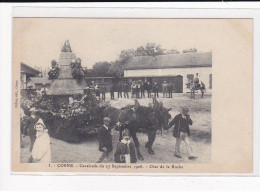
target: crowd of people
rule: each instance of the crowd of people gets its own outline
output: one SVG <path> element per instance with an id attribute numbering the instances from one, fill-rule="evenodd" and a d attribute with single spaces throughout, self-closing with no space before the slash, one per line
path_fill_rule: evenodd
<path id="1" fill-rule="evenodd" d="M 164 81 L 161 85 L 156 82 L 152 82 L 139 80 L 137 81 L 133 81 L 130 83 L 126 82 L 122 82 L 112 83 L 109 85 L 108 90 L 104 83 L 99 84 L 99 83 L 92 82 L 89 86 L 89 88 L 92 88 L 95 92 L 97 98 L 102 99 L 104 102 L 106 98 L 106 92 L 110 92 L 110 99 L 113 100 L 115 99 L 115 92 L 118 98 L 138 98 L 136 99 L 145 98 L 151 98 L 154 96 L 155 98 L 159 98 L 160 96 L 159 94 L 161 90 L 163 95 L 162 97 L 165 98 L 173 98 L 173 97 L 172 93 L 176 91 L 175 84 L 171 82 Z"/>

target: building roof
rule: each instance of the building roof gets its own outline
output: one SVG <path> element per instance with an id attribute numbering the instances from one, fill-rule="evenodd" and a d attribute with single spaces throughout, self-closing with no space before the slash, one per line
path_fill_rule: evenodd
<path id="1" fill-rule="evenodd" d="M 30 77 L 32 78 L 29 78 L 27 82 L 31 81 L 36 84 L 41 84 L 45 85 L 46 84 L 50 84 L 51 82 L 52 81 L 47 78 L 34 77 Z"/>
<path id="2" fill-rule="evenodd" d="M 37 75 L 41 72 L 40 71 L 34 68 L 29 66 L 30 65 L 26 65 L 26 64 L 21 62 L 21 72 L 28 74 Z"/>
<path id="3" fill-rule="evenodd" d="M 188 53 L 178 54 L 158 55 L 154 57 L 152 56 L 140 56 L 134 57 L 128 61 L 125 65 L 124 70 L 128 70 L 147 69 L 152 69 L 173 68 L 179 68 L 200 67 L 212 67 L 212 53 L 210 52 L 205 52 L 201 53 Z"/>

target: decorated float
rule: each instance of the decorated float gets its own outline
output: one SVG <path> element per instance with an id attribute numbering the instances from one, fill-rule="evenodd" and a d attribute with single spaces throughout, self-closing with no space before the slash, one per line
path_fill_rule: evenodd
<path id="1" fill-rule="evenodd" d="M 50 86 L 45 95 L 34 100 L 34 106 L 38 111 L 39 115 L 45 122 L 51 136 L 69 142 L 79 142 L 84 135 L 96 133 L 96 129 L 102 124 L 102 111 L 108 105 L 97 100 L 92 90 L 87 88 L 84 76 L 84 72 L 81 63 L 81 59 L 77 58 L 75 54 L 72 52 L 69 41 L 67 40 L 61 50 L 60 57 L 58 63 L 53 60 L 52 63 L 52 68 L 48 74 L 51 81 Z"/>

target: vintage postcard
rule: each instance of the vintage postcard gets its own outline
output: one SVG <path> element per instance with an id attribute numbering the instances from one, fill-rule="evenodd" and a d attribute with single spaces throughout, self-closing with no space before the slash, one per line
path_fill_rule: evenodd
<path id="1" fill-rule="evenodd" d="M 12 172 L 63 172 L 92 173 L 179 174 L 253 174 L 253 25 L 253 19 L 120 19 L 60 18 L 13 18 L 13 48 L 12 69 L 13 73 L 12 126 Z"/>

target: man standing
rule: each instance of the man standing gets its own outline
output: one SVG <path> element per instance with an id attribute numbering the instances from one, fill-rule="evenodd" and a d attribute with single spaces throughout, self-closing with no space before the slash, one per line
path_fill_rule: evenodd
<path id="1" fill-rule="evenodd" d="M 168 85 L 166 81 L 164 81 L 164 83 L 162 85 L 163 98 L 167 97 L 167 89 Z"/>
<path id="2" fill-rule="evenodd" d="M 189 114 L 188 115 L 189 109 L 187 108 L 182 108 L 182 109 L 181 113 L 177 114 L 171 122 L 169 123 L 169 127 L 175 125 L 174 128 L 173 135 L 176 139 L 175 152 L 175 156 L 178 158 L 182 158 L 180 151 L 180 145 L 182 141 L 184 141 L 187 151 L 188 155 L 188 159 L 193 160 L 197 158 L 193 155 L 193 151 L 189 141 L 190 133 L 189 125 L 192 125 L 192 121 Z"/>
<path id="3" fill-rule="evenodd" d="M 131 85 L 131 98 L 134 98 L 135 96 L 135 89 L 136 85 L 135 87 L 135 81 L 133 81 Z"/>
<path id="4" fill-rule="evenodd" d="M 102 101 L 105 101 L 105 99 L 106 87 L 104 83 L 101 85 L 101 89 L 100 89 L 102 97 Z"/>
<path id="5" fill-rule="evenodd" d="M 120 98 L 118 97 L 122 98 L 122 85 L 120 81 L 117 86 L 118 98 Z"/>
<path id="6" fill-rule="evenodd" d="M 126 81 L 123 85 L 124 98 L 129 98 L 128 91 L 128 84 Z"/>
<path id="7" fill-rule="evenodd" d="M 146 90 L 144 82 L 141 82 L 140 88 L 141 92 L 141 98 L 145 98 L 145 88 Z"/>
<path id="8" fill-rule="evenodd" d="M 140 92 L 141 86 L 140 81 L 141 80 L 137 81 L 136 88 L 136 97 L 137 99 L 140 98 Z"/>
<path id="9" fill-rule="evenodd" d="M 112 101 L 114 99 L 114 95 L 115 87 L 113 82 L 110 87 L 110 95 Z"/>
<path id="10" fill-rule="evenodd" d="M 112 144 L 112 140 L 110 124 L 111 120 L 109 117 L 105 117 L 103 120 L 104 123 L 103 126 L 100 127 L 97 132 L 98 133 L 99 151 L 102 153 L 97 162 L 97 163 L 101 163 L 108 155 L 112 150 L 113 149 Z"/>
<path id="11" fill-rule="evenodd" d="M 147 92 L 148 98 L 151 98 L 151 96 L 152 84 L 149 82 L 148 81 L 146 88 L 147 88 Z"/>
<path id="12" fill-rule="evenodd" d="M 157 82 L 154 82 L 153 88 L 154 96 L 155 98 L 159 98 L 159 84 L 158 86 Z"/>
<path id="13" fill-rule="evenodd" d="M 171 98 L 172 98 L 172 93 L 174 89 L 174 85 L 171 81 L 168 85 L 168 97 Z"/>

